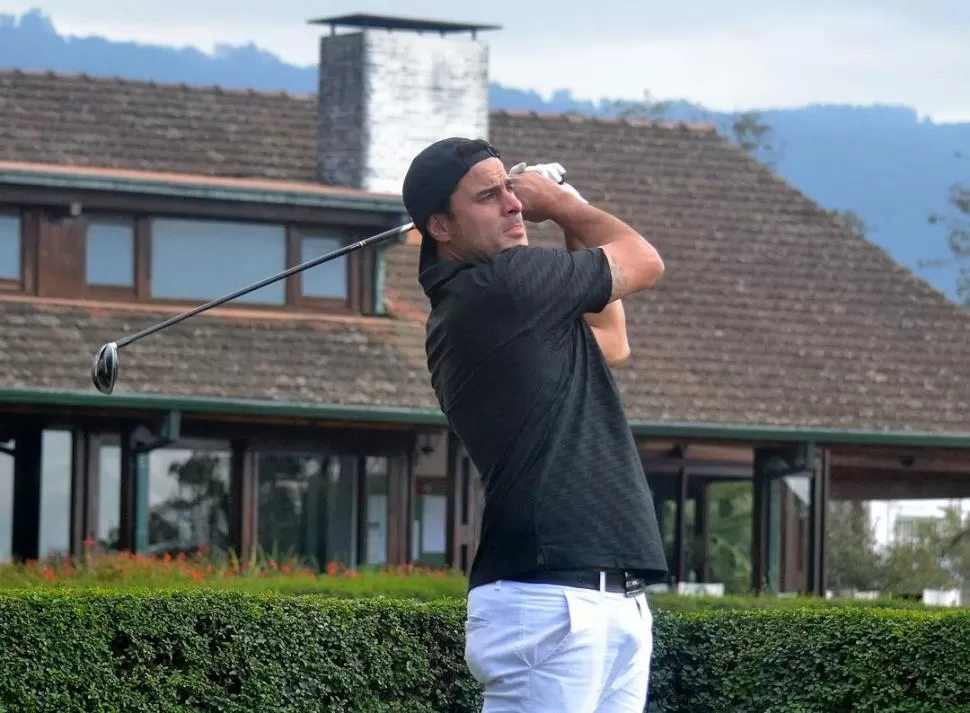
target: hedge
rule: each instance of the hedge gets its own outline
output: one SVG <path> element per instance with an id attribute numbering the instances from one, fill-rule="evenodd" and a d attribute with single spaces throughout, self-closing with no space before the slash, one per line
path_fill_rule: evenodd
<path id="1" fill-rule="evenodd" d="M 0 594 L 0 710 L 24 712 L 270 712 L 365 711 L 470 713 L 479 710 L 480 693 L 462 661 L 464 599 L 425 601 L 374 598 L 356 599 L 207 590 L 190 591 L 66 589 L 8 591 Z M 657 713 L 945 713 L 970 710 L 970 613 L 963 610 L 898 610 L 867 608 L 784 607 L 737 610 L 656 611 L 656 644 L 649 711 Z"/>

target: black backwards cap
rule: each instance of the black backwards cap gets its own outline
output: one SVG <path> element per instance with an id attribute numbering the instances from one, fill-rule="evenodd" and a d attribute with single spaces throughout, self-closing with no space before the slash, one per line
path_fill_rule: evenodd
<path id="1" fill-rule="evenodd" d="M 436 241 L 427 233 L 427 222 L 432 215 L 445 209 L 449 199 L 459 182 L 473 165 L 491 157 L 500 158 L 500 152 L 485 140 L 454 137 L 435 142 L 420 152 L 413 160 L 403 182 L 403 202 L 412 220 L 422 236 L 419 264 L 419 275 L 438 260 Z"/>

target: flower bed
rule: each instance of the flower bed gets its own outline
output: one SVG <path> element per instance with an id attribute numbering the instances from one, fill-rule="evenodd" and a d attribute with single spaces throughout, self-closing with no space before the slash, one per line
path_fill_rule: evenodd
<path id="1" fill-rule="evenodd" d="M 40 587 L 51 589 L 94 587 L 105 589 L 127 589 L 134 586 L 170 590 L 206 590 L 311 594 L 349 598 L 381 596 L 427 601 L 445 598 L 465 598 L 468 580 L 461 572 L 409 566 L 352 570 L 338 563 L 331 563 L 321 572 L 292 559 L 281 562 L 266 556 L 258 556 L 243 564 L 234 558 L 216 558 L 202 551 L 194 555 L 160 556 L 155 557 L 128 553 L 90 553 L 78 558 L 52 559 L 19 564 L 0 565 L 0 589 L 20 589 Z M 749 608 L 846 607 L 924 609 L 923 603 L 902 599 L 856 600 L 754 596 L 702 597 L 671 594 L 650 594 L 653 608 L 680 611 Z"/>

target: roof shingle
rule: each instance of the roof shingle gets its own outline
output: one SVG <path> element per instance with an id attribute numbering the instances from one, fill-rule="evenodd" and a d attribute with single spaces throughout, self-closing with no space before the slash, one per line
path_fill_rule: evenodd
<path id="1" fill-rule="evenodd" d="M 11 70 L 0 73 L 0 160 L 158 171 L 229 177 L 251 177 L 300 181 L 315 181 L 316 103 L 313 97 L 139 81 Z"/>
<path id="2" fill-rule="evenodd" d="M 435 408 L 423 361 L 423 329 L 419 323 L 384 319 L 310 318 L 277 317 L 246 311 L 224 310 L 197 316 L 149 336 L 121 350 L 117 392 L 245 399 L 322 404 Z M 92 390 L 90 371 L 92 359 L 100 346 L 170 317 L 173 313 L 114 305 L 72 305 L 61 303 L 2 301 L 0 305 L 0 388 L 24 387 L 71 390 Z"/>

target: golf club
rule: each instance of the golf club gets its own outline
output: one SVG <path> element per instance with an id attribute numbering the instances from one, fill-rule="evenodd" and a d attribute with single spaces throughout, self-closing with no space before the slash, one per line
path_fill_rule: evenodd
<path id="1" fill-rule="evenodd" d="M 310 268 L 324 263 L 358 249 L 376 244 L 407 232 L 413 228 L 413 223 L 409 222 L 309 260 L 226 295 L 203 304 L 138 332 L 115 341 L 104 344 L 98 351 L 92 364 L 92 380 L 95 386 L 101 393 L 111 394 L 117 381 L 119 366 L 119 350 L 145 337 L 198 314 L 268 285 Z"/>

